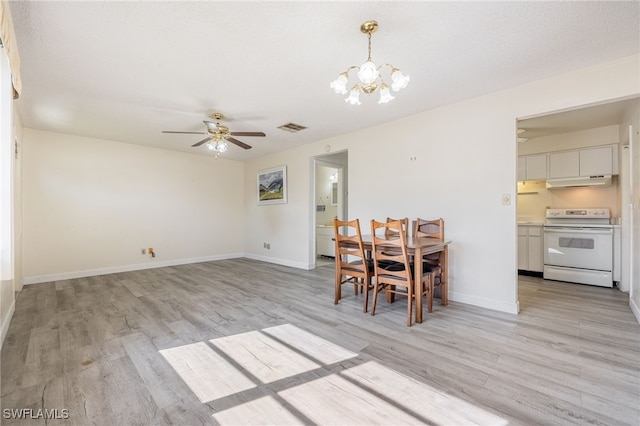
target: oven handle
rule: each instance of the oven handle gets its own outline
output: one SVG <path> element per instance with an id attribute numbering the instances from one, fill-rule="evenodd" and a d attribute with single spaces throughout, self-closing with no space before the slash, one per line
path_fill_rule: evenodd
<path id="1" fill-rule="evenodd" d="M 591 228 L 589 229 L 572 227 L 562 228 L 558 228 L 556 227 L 552 228 L 544 227 L 543 230 L 546 234 L 547 232 L 552 233 L 569 233 L 592 234 L 613 234 L 613 230 L 609 228 L 605 228 L 599 229 Z"/>

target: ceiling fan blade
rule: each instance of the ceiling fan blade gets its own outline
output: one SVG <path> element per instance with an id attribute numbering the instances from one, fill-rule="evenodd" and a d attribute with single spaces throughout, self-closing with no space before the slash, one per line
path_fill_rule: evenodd
<path id="1" fill-rule="evenodd" d="M 197 147 L 203 144 L 209 140 L 213 138 L 210 137 L 207 137 L 202 140 L 192 145 L 191 147 Z"/>
<path id="2" fill-rule="evenodd" d="M 245 149 L 249 149 L 253 148 L 251 146 L 236 139 L 232 137 L 226 137 L 226 140 L 236 145 Z"/>
<path id="3" fill-rule="evenodd" d="M 209 131 L 214 131 L 212 132 L 218 131 L 218 127 L 216 124 L 216 123 L 209 121 L 203 121 L 203 122 L 207 127 Z"/>
<path id="4" fill-rule="evenodd" d="M 266 136 L 265 133 L 261 132 L 230 132 L 231 135 L 236 136 L 258 136 L 262 137 Z"/>
<path id="5" fill-rule="evenodd" d="M 207 134 L 204 132 L 198 132 L 180 131 L 162 131 L 161 133 L 179 134 Z"/>

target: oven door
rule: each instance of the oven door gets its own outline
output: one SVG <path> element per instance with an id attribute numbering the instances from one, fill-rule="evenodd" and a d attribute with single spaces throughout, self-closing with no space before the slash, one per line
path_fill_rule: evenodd
<path id="1" fill-rule="evenodd" d="M 544 226 L 544 265 L 604 271 L 612 271 L 613 259 L 613 228 L 584 228 L 553 226 Z"/>

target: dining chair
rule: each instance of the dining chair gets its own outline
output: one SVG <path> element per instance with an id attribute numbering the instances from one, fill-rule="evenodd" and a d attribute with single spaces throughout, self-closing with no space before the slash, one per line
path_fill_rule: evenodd
<path id="1" fill-rule="evenodd" d="M 351 221 L 341 221 L 334 218 L 335 252 L 335 293 L 334 304 L 338 304 L 341 294 L 342 285 L 346 283 L 352 283 L 354 286 L 354 292 L 357 297 L 359 288 L 364 295 L 364 305 L 363 312 L 367 313 L 368 307 L 368 299 L 369 291 L 373 289 L 373 265 L 372 260 L 367 258 L 362 241 L 362 236 L 358 218 Z"/>
<path id="2" fill-rule="evenodd" d="M 431 287 L 429 281 L 431 277 L 430 271 L 426 271 L 421 277 L 414 277 L 414 270 L 410 262 L 407 247 L 407 238 L 403 230 L 406 229 L 403 221 L 379 222 L 371 220 L 372 247 L 375 281 L 371 315 L 375 315 L 376 304 L 379 290 L 392 295 L 399 294 L 407 297 L 407 327 L 412 325 L 412 310 L 413 302 L 422 303 L 424 295 L 428 296 Z M 375 234 L 382 228 L 386 231 L 383 233 L 387 236 L 387 228 L 400 237 L 390 239 Z M 420 280 L 419 294 L 415 294 L 415 279 Z"/>
<path id="3" fill-rule="evenodd" d="M 423 256 L 423 261 L 430 266 L 432 276 L 430 282 L 432 287 L 428 302 L 428 312 L 431 313 L 433 305 L 433 298 L 435 295 L 435 289 L 439 288 L 441 303 L 446 304 L 448 292 L 448 287 L 447 282 L 443 283 L 442 277 L 441 258 L 440 260 L 441 253 L 434 253 Z M 418 218 L 412 223 L 413 232 L 413 236 L 417 238 L 431 238 L 440 241 L 444 241 L 444 220 L 441 218 L 429 220 Z"/>
<path id="4" fill-rule="evenodd" d="M 393 219 L 389 217 L 387 217 L 386 221 L 387 223 L 395 221 L 400 221 L 402 224 L 402 230 L 406 238 L 407 234 L 408 230 L 408 219 L 407 217 L 400 219 Z M 385 228 L 384 232 L 386 236 L 393 236 L 398 235 L 400 231 L 393 229 L 386 227 L 388 228 Z"/>

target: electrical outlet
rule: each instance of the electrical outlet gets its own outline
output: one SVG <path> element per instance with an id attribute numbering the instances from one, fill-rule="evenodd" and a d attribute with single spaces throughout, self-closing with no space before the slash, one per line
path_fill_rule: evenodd
<path id="1" fill-rule="evenodd" d="M 265 247 L 266 249 L 270 249 L 270 243 L 265 243 Z"/>
<path id="2" fill-rule="evenodd" d="M 147 249 L 143 248 L 141 250 L 141 255 L 145 255 L 146 254 L 146 250 Z"/>
<path id="3" fill-rule="evenodd" d="M 502 204 L 503 206 L 507 206 L 511 204 L 511 199 L 510 194 L 503 194 L 502 197 Z"/>

